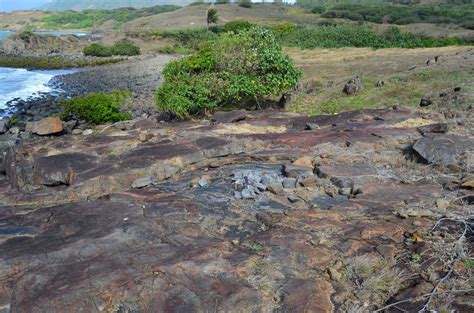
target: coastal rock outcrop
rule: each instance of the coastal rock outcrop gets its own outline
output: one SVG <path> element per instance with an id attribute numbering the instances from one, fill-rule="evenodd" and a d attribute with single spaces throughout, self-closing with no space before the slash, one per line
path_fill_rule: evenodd
<path id="1" fill-rule="evenodd" d="M 245 112 L 245 120 L 224 117 L 219 124 L 187 122 L 164 124 L 144 123 L 135 129 L 109 127 L 104 131 L 97 129 L 89 136 L 62 136 L 10 148 L 5 161 L 7 176 L 0 176 L 0 305 L 14 312 L 42 311 L 52 312 L 68 308 L 85 312 L 113 311 L 118 312 L 316 312 L 349 311 L 355 308 L 375 309 L 412 291 L 410 287 L 422 284 L 433 286 L 448 270 L 439 259 L 448 253 L 447 240 L 462 235 L 464 224 L 445 220 L 434 233 L 432 227 L 440 217 L 460 215 L 469 211 L 458 198 L 472 195 L 472 190 L 464 187 L 453 192 L 443 187 L 443 182 L 460 186 L 469 178 L 457 178 L 456 170 L 449 175 L 435 167 L 408 160 L 404 153 L 412 147 L 433 155 L 437 138 L 423 137 L 417 129 L 422 112 L 399 108 L 348 112 L 342 114 L 310 117 L 276 111 Z M 473 306 L 464 292 L 454 293 L 454 309 L 472 312 Z M 399 304 L 399 308 L 409 312 L 419 311 L 424 301 Z M 462 284 L 469 271 L 459 262 L 456 284 Z M 146 142 L 139 140 L 140 131 L 152 134 Z M 307 131 L 306 123 L 317 123 L 320 127 Z M 292 188 L 283 187 L 283 180 L 293 179 Z M 359 269 L 371 269 L 353 281 Z M 438 199 L 444 199 L 448 206 L 437 207 Z M 424 264 L 423 274 L 419 275 L 419 264 Z"/>

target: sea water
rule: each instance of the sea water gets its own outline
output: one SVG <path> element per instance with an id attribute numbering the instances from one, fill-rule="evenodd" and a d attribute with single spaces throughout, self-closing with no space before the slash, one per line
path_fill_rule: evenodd
<path id="1" fill-rule="evenodd" d="M 0 109 L 5 109 L 7 103 L 12 100 L 17 99 L 27 100 L 26 99 L 38 96 L 42 93 L 46 93 L 55 91 L 52 86 L 47 85 L 54 76 L 68 74 L 74 72 L 73 70 L 62 70 L 40 71 L 29 71 L 25 69 L 7 68 L 0 67 Z M 5 31 L 0 31 L 0 41 L 12 33 Z"/>
<path id="2" fill-rule="evenodd" d="M 0 109 L 4 109 L 7 102 L 8 102 L 14 99 L 20 99 L 25 100 L 32 97 L 38 96 L 42 93 L 52 92 L 55 91 L 53 87 L 48 84 L 54 76 L 68 74 L 73 72 L 73 70 L 61 70 L 39 71 L 29 71 L 25 69 L 5 68 L 0 67 Z"/>

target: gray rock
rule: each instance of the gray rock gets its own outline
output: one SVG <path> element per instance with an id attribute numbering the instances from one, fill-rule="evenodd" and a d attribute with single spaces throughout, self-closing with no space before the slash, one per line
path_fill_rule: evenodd
<path id="1" fill-rule="evenodd" d="M 433 103 L 432 100 L 428 99 L 421 99 L 420 102 L 420 107 L 425 107 L 429 106 Z"/>
<path id="2" fill-rule="evenodd" d="M 343 89 L 343 93 L 349 96 L 355 95 L 357 93 L 363 90 L 362 80 L 360 76 L 356 76 L 356 77 L 348 81 L 345 85 Z"/>
<path id="3" fill-rule="evenodd" d="M 2 120 L 1 122 L 0 120 L 0 134 L 4 134 L 5 133 L 7 129 L 6 126 L 6 122 Z"/>
<path id="4" fill-rule="evenodd" d="M 241 192 L 244 188 L 244 186 L 245 184 L 243 179 L 238 179 L 238 180 L 234 182 L 234 189 L 237 191 Z"/>
<path id="5" fill-rule="evenodd" d="M 204 186 L 208 185 L 208 183 L 205 177 L 201 177 L 198 183 L 200 187 L 204 187 Z"/>
<path id="6" fill-rule="evenodd" d="M 352 194 L 352 188 L 348 187 L 349 188 L 340 188 L 339 190 L 339 194 L 343 195 L 347 195 L 348 196 Z"/>
<path id="7" fill-rule="evenodd" d="M 434 123 L 436 124 L 432 124 L 424 126 L 418 127 L 417 130 L 423 135 L 427 133 L 444 133 L 448 132 L 448 124 L 446 123 Z"/>
<path id="8" fill-rule="evenodd" d="M 20 132 L 20 128 L 18 127 L 11 127 L 9 130 L 10 133 L 14 135 L 18 135 Z"/>
<path id="9" fill-rule="evenodd" d="M 73 129 L 72 132 L 73 135 L 80 135 L 84 132 L 80 129 Z"/>
<path id="10" fill-rule="evenodd" d="M 242 199 L 243 197 L 242 198 L 242 193 L 238 191 L 234 191 L 234 197 L 238 199 Z"/>
<path id="11" fill-rule="evenodd" d="M 147 177 L 143 177 L 136 180 L 132 183 L 132 188 L 137 189 L 149 186 L 150 185 L 154 182 L 154 178 L 151 176 L 145 176 Z"/>
<path id="12" fill-rule="evenodd" d="M 304 167 L 306 166 L 301 166 L 290 164 L 284 166 L 284 173 L 286 177 L 292 178 L 296 178 L 300 177 L 305 178 L 310 177 L 314 175 L 313 170 L 312 168 Z"/>
<path id="13" fill-rule="evenodd" d="M 245 189 L 241 192 L 242 196 L 242 198 L 247 199 L 254 199 L 256 198 L 256 194 L 254 192 L 247 188 L 248 189 Z"/>
<path id="14" fill-rule="evenodd" d="M 268 184 L 268 190 L 272 193 L 276 195 L 282 195 L 284 194 L 284 190 L 282 184 L 278 182 L 272 182 Z"/>
<path id="15" fill-rule="evenodd" d="M 444 166 L 466 167 L 473 166 L 470 165 L 469 156 L 472 152 L 474 145 L 474 140 L 471 138 L 457 135 L 439 134 L 426 134 L 426 136 L 418 140 L 413 146 L 413 150 L 420 156 L 429 163 Z"/>
<path id="16" fill-rule="evenodd" d="M 294 178 L 288 178 L 284 180 L 283 181 L 283 187 L 288 189 L 292 189 L 296 188 L 296 179 Z"/>
<path id="17" fill-rule="evenodd" d="M 265 191 L 267 188 L 268 187 L 264 184 L 260 183 L 256 183 L 254 186 L 260 191 Z"/>
<path id="18" fill-rule="evenodd" d="M 87 129 L 83 131 L 82 134 L 85 135 L 89 135 L 93 134 L 93 130 L 91 129 Z"/>
<path id="19" fill-rule="evenodd" d="M 295 203 L 301 200 L 301 199 L 295 196 L 291 195 L 290 194 L 287 198 L 291 203 Z"/>
<path id="20" fill-rule="evenodd" d="M 313 130 L 320 129 L 320 128 L 319 124 L 315 123 L 308 122 L 307 124 L 306 122 L 306 130 Z"/>

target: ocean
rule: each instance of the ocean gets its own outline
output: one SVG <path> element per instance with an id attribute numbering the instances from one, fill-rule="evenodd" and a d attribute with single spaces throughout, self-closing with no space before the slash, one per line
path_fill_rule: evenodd
<path id="1" fill-rule="evenodd" d="M 37 71 L 29 71 L 25 69 L 4 68 L 0 67 L 0 109 L 4 109 L 6 103 L 14 99 L 20 99 L 25 100 L 31 97 L 38 96 L 42 92 L 51 92 L 55 91 L 52 87 L 48 85 L 49 81 L 55 76 L 74 72 L 71 70 Z"/>
<path id="2" fill-rule="evenodd" d="M 35 71 L 29 71 L 25 69 L 4 68 L 0 66 L 0 109 L 5 109 L 5 104 L 14 99 L 20 99 L 25 100 L 31 97 L 38 96 L 42 92 L 51 92 L 56 91 L 48 84 L 54 76 L 66 74 L 74 72 L 74 70 Z M 7 37 L 11 32 L 0 31 L 0 41 Z M 63 34 L 58 32 L 55 35 Z"/>

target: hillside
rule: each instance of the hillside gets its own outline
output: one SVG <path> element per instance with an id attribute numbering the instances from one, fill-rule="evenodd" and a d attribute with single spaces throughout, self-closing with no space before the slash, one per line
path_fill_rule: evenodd
<path id="1" fill-rule="evenodd" d="M 111 9 L 125 7 L 129 7 L 140 8 L 166 4 L 183 5 L 191 4 L 192 0 L 104 0 L 100 1 L 92 0 L 79 0 L 75 1 L 63 0 L 53 0 L 48 3 L 42 7 L 42 9 L 55 11 L 70 10 L 102 9 Z"/>

